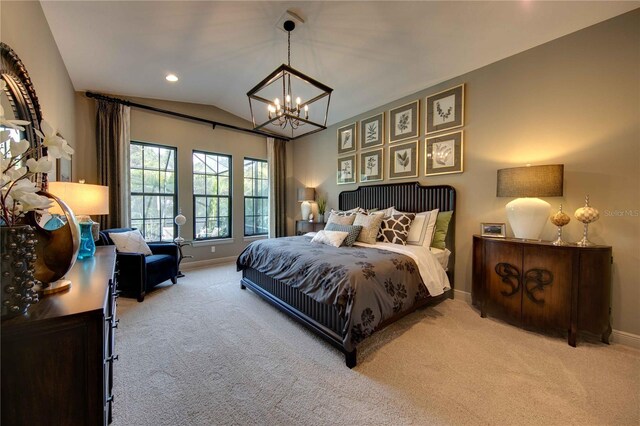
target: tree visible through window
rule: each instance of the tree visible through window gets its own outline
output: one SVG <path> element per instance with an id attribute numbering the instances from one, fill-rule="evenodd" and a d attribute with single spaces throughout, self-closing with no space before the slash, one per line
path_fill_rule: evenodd
<path id="1" fill-rule="evenodd" d="M 258 160 L 246 158 L 244 160 L 244 236 L 265 235 L 268 233 L 269 223 L 269 206 L 268 197 L 269 193 L 268 178 L 268 163 L 263 160 Z"/>
<path id="2" fill-rule="evenodd" d="M 227 155 L 193 151 L 193 183 L 194 205 L 194 235 L 196 239 L 231 238 L 231 156 Z"/>
<path id="3" fill-rule="evenodd" d="M 176 163 L 177 148 L 137 142 L 130 142 L 130 182 L 131 204 L 131 226 L 136 228 L 140 231 L 147 241 L 172 241 L 174 237 L 175 226 L 173 220 L 176 215 L 177 196 Z"/>

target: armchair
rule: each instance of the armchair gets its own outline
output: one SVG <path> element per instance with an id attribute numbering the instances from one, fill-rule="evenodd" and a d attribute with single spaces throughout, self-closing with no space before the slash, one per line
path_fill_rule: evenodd
<path id="1" fill-rule="evenodd" d="M 177 283 L 179 251 L 177 246 L 173 243 L 147 243 L 153 254 L 148 256 L 141 253 L 127 253 L 117 252 L 118 288 L 125 296 L 129 295 L 137 298 L 138 302 L 142 302 L 147 292 L 158 284 L 170 279 L 173 284 Z M 114 245 L 113 240 L 109 237 L 109 233 L 114 233 L 130 231 L 134 228 L 114 228 L 101 231 L 95 245 Z"/>

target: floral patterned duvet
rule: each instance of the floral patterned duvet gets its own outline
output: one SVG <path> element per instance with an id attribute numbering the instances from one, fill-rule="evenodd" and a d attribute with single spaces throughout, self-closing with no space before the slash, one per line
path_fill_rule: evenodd
<path id="1" fill-rule="evenodd" d="M 238 271 L 250 267 L 300 291 L 319 302 L 334 305 L 347 322 L 342 333 L 344 346 L 347 351 L 354 350 L 357 344 L 372 333 L 380 323 L 396 314 L 410 309 L 417 300 L 426 298 L 429 294 L 416 263 L 410 256 L 374 247 L 335 247 L 311 242 L 311 236 L 290 237 L 260 240 L 252 243 L 241 253 L 237 260 Z M 443 270 L 426 276 L 447 276 Z M 434 261 L 434 268 L 443 268 Z"/>

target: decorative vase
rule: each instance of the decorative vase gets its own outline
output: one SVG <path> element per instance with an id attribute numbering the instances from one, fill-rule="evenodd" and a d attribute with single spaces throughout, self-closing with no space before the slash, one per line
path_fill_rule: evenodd
<path id="1" fill-rule="evenodd" d="M 1 288 L 0 298 L 1 302 L 1 317 L 8 317 L 20 315 L 26 313 L 30 305 L 39 301 L 38 296 L 34 288 L 39 282 L 34 278 L 36 257 L 36 246 L 35 229 L 28 225 L 8 227 L 0 227 L 1 252 L 0 254 L 1 272 L 0 276 Z"/>
<path id="2" fill-rule="evenodd" d="M 562 239 L 562 227 L 566 225 L 570 222 L 570 218 L 567 214 L 563 212 L 562 208 L 562 204 L 560 204 L 558 212 L 555 213 L 550 216 L 550 220 L 552 224 L 554 224 L 557 228 L 557 239 L 551 244 L 558 246 L 564 246 L 568 244 Z"/>
<path id="3" fill-rule="evenodd" d="M 324 214 L 318 214 L 317 221 L 319 223 L 324 223 Z"/>
<path id="4" fill-rule="evenodd" d="M 576 219 L 584 224 L 583 234 L 583 238 L 576 244 L 579 246 L 584 247 L 596 245 L 588 240 L 588 227 L 589 223 L 593 223 L 599 219 L 599 211 L 589 205 L 589 195 L 586 195 L 585 200 L 585 206 L 580 208 L 575 211 L 574 215 Z"/>

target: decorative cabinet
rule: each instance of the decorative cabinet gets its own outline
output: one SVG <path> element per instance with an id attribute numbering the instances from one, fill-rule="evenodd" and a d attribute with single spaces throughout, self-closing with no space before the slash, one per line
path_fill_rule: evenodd
<path id="1" fill-rule="evenodd" d="M 77 261 L 65 277 L 73 282 L 69 291 L 42 297 L 39 303 L 32 305 L 26 315 L 1 321 L 1 421 L 3 425 L 94 425 L 110 423 L 112 406 L 113 363 L 117 357 L 114 353 L 115 343 L 114 330 L 117 326 L 116 313 L 115 246 L 97 247 L 94 257 Z"/>
<path id="2" fill-rule="evenodd" d="M 301 220 L 296 220 L 296 235 L 303 235 L 309 232 L 316 232 L 324 229 L 326 223 L 316 222 L 312 222 Z"/>
<path id="3" fill-rule="evenodd" d="M 558 329 L 568 331 L 568 343 L 575 348 L 578 331 L 586 331 L 599 335 L 606 344 L 611 333 L 610 318 L 610 307 L 612 248 L 607 246 L 582 247 L 574 246 L 555 246 L 551 243 L 473 236 L 473 267 L 472 300 L 474 305 L 480 308 L 482 318 L 488 313 L 523 327 L 547 330 Z"/>

